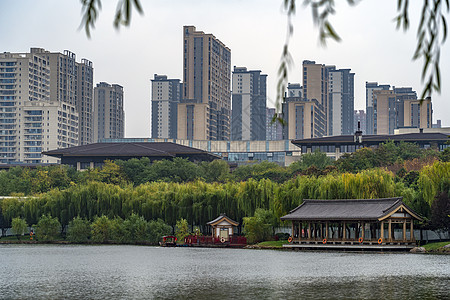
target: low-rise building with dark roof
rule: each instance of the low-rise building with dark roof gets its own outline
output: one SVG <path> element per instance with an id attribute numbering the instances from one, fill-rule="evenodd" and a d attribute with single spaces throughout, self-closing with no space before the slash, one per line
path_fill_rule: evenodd
<path id="1" fill-rule="evenodd" d="M 147 142 L 131 142 L 129 143 L 95 143 L 86 145 L 54 150 L 43 152 L 44 155 L 56 157 L 61 159 L 61 164 L 71 165 L 75 167 L 79 170 L 102 166 L 105 160 L 128 160 L 134 158 L 139 158 L 147 157 L 152 161 L 166 159 L 172 159 L 176 157 L 185 158 L 191 161 L 211 161 L 216 159 L 220 159 L 220 157 L 209 152 L 190 147 L 168 142 L 153 143 Z"/>
<path id="2" fill-rule="evenodd" d="M 301 245 L 340 246 L 352 245 L 365 246 L 396 246 L 411 248 L 415 245 L 414 228 L 414 221 L 419 221 L 423 219 L 404 203 L 401 196 L 393 198 L 373 199 L 329 200 L 306 200 L 299 206 L 280 219 L 284 221 L 292 221 L 292 235 L 289 242 L 291 246 Z"/>
<path id="3" fill-rule="evenodd" d="M 435 132 L 431 133 L 414 133 L 390 135 L 365 135 L 361 136 L 351 135 L 332 136 L 326 137 L 296 140 L 292 140 L 293 144 L 301 148 L 302 154 L 307 153 L 311 153 L 317 150 L 328 154 L 326 155 L 337 160 L 345 153 L 351 153 L 366 147 L 378 147 L 379 145 L 388 141 L 392 141 L 395 143 L 406 142 L 418 144 L 421 148 L 425 148 L 435 147 L 441 151 L 450 146 L 445 143 L 449 140 L 449 135 L 444 133 L 439 133 Z"/>

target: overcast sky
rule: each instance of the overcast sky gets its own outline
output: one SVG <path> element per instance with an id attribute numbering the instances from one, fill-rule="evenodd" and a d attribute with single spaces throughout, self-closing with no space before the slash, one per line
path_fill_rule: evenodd
<path id="1" fill-rule="evenodd" d="M 194 25 L 198 30 L 213 34 L 231 49 L 232 66 L 243 66 L 249 69 L 257 69 L 268 75 L 268 106 L 273 107 L 276 96 L 277 71 L 286 34 L 286 16 L 282 9 L 283 0 L 141 0 L 145 15 L 134 13 L 130 27 L 116 31 L 112 25 L 117 0 L 103 0 L 103 7 L 90 40 L 83 30 L 78 30 L 81 20 L 81 5 L 79 0 L 0 0 L 0 52 L 29 52 L 30 47 L 40 47 L 55 52 L 71 51 L 77 54 L 77 62 L 86 57 L 94 63 L 94 84 L 103 81 L 120 84 L 124 87 L 125 125 L 125 137 L 150 137 L 150 81 L 154 74 L 164 74 L 171 78 L 182 78 L 182 25 Z M 374 81 L 399 87 L 411 86 L 420 94 L 423 87 L 421 80 L 422 61 L 411 61 L 416 43 L 416 30 L 422 1 L 410 1 L 411 29 L 406 34 L 396 30 L 393 20 L 396 15 L 396 0 L 363 0 L 354 7 L 349 7 L 345 1 L 338 1 L 337 14 L 331 17 L 331 22 L 342 38 L 340 43 L 330 41 L 325 49 L 318 44 L 318 30 L 313 26 L 310 10 L 301 6 L 302 0 L 297 0 L 298 8 L 293 20 L 294 34 L 289 44 L 294 63 L 288 78 L 291 83 L 301 82 L 301 66 L 304 59 L 342 68 L 351 68 L 355 74 L 355 109 L 365 109 L 365 81 Z M 445 126 L 450 126 L 450 49 L 448 43 L 441 50 L 441 68 L 442 92 L 433 96 L 434 121 L 440 118 Z"/>

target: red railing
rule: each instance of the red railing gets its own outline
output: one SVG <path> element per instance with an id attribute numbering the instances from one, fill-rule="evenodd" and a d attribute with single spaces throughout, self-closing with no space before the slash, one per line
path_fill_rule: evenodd
<path id="1" fill-rule="evenodd" d="M 206 236 L 202 236 L 190 235 L 186 237 L 185 236 L 184 242 L 188 245 L 210 245 L 219 244 L 240 245 L 246 245 L 247 241 L 246 237 L 242 236 L 233 236 L 229 237 L 228 241 L 222 239 L 222 240 L 218 237 Z"/>

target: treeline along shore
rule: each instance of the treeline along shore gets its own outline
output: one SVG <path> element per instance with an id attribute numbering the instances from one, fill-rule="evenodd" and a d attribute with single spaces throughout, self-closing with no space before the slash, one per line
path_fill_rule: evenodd
<path id="1" fill-rule="evenodd" d="M 36 169 L 18 168 L 0 172 L 0 194 L 7 197 L 0 199 L 0 225 L 2 229 L 11 228 L 13 218 L 23 219 L 29 225 L 37 224 L 43 216 L 56 218 L 60 224 L 63 232 L 69 223 L 78 218 L 91 223 L 102 217 L 112 220 L 119 218 L 125 222 L 129 218 L 142 218 L 146 223 L 159 220 L 175 229 L 178 220 L 184 219 L 193 231 L 194 227 L 201 232 L 207 232 L 206 223 L 223 213 L 242 224 L 247 218 L 254 217 L 257 209 L 265 210 L 266 221 L 273 227 L 283 225 L 279 218 L 302 203 L 304 199 L 351 199 L 382 198 L 402 196 L 404 202 L 424 218 L 423 228 L 450 230 L 449 212 L 450 172 L 449 151 L 423 150 L 412 144 L 398 144 L 388 142 L 377 149 L 363 149 L 347 155 L 335 162 L 328 159 L 325 154 L 319 152 L 304 155 L 302 160 L 287 167 L 268 162 L 238 167 L 231 171 L 225 160 L 198 164 L 180 159 L 150 163 L 147 159 L 107 162 L 103 168 L 80 172 L 64 166 L 41 167 Z"/>

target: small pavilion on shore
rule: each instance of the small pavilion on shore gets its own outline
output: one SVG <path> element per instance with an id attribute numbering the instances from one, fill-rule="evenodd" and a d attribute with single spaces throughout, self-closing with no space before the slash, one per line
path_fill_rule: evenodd
<path id="1" fill-rule="evenodd" d="M 220 216 L 213 220 L 207 223 L 209 225 L 212 227 L 212 235 L 213 237 L 221 239 L 223 241 L 230 241 L 230 239 L 233 235 L 234 231 L 234 227 L 238 226 L 240 224 L 227 216 L 223 212 Z"/>
<path id="2" fill-rule="evenodd" d="M 415 245 L 414 230 L 414 221 L 422 221 L 421 217 L 411 209 L 402 201 L 402 197 L 395 198 L 347 200 L 306 200 L 299 206 L 280 219 L 284 221 L 292 221 L 292 234 L 290 241 L 290 246 L 312 244 L 324 246 L 329 245 L 372 245 L 381 246 L 386 245 L 409 246 Z"/>

